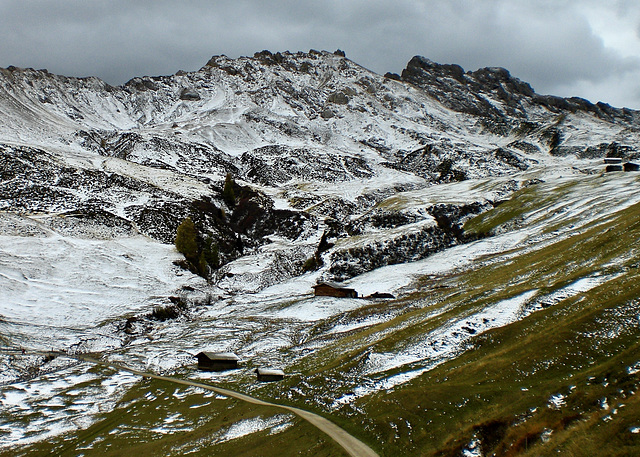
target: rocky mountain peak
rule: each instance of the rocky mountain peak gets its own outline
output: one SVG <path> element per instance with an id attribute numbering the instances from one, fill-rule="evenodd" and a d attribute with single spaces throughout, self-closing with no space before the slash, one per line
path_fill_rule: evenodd
<path id="1" fill-rule="evenodd" d="M 462 67 L 450 64 L 442 65 L 420 56 L 411 59 L 401 76 L 403 81 L 410 83 L 423 89 L 431 96 L 447 107 L 456 111 L 477 116 L 499 119 L 503 118 L 507 115 L 526 118 L 527 114 L 526 107 L 521 105 L 523 97 L 533 95 L 533 91 L 529 85 L 513 78 L 507 70 L 500 68 L 486 68 L 466 73 Z"/>
<path id="2" fill-rule="evenodd" d="M 459 112 L 498 120 L 510 116 L 525 119 L 534 115 L 537 108 L 556 113 L 569 112 L 573 113 L 580 112 L 596 116 L 602 120 L 636 124 L 640 118 L 638 112 L 624 108 L 618 109 L 601 102 L 594 104 L 584 99 L 576 97 L 565 98 L 554 96 L 537 94 L 530 85 L 511 75 L 509 71 L 500 67 L 489 67 L 467 72 L 458 65 L 436 63 L 422 56 L 414 56 L 400 75 L 402 80 L 419 87 L 447 107 Z"/>

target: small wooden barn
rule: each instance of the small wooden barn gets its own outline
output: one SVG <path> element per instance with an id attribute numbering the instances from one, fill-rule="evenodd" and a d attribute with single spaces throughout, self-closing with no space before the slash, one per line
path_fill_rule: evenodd
<path id="1" fill-rule="evenodd" d="M 277 369 L 259 368 L 254 371 L 257 375 L 258 382 L 271 382 L 283 380 L 285 375 L 284 371 Z"/>
<path id="2" fill-rule="evenodd" d="M 315 296 L 329 296 L 343 298 L 357 298 L 358 294 L 356 290 L 351 288 L 343 287 L 339 285 L 332 283 L 323 282 L 313 286 Z"/>
<path id="3" fill-rule="evenodd" d="M 620 164 L 622 163 L 622 159 L 620 158 L 611 157 L 607 157 L 605 158 L 604 159 L 604 163 L 607 164 Z"/>
<path id="4" fill-rule="evenodd" d="M 625 172 L 634 171 L 640 171 L 640 165 L 635 163 L 630 162 L 626 162 L 623 166 Z"/>
<path id="5" fill-rule="evenodd" d="M 611 165 L 607 165 L 605 169 L 605 172 L 612 172 L 623 171 L 623 166 L 620 164 L 609 164 Z"/>
<path id="6" fill-rule="evenodd" d="M 395 297 L 393 294 L 384 292 L 375 292 L 373 293 L 364 298 L 375 299 L 394 299 Z"/>
<path id="7" fill-rule="evenodd" d="M 198 369 L 208 371 L 224 371 L 238 368 L 239 358 L 235 354 L 231 353 L 200 352 L 196 356 L 198 360 Z"/>

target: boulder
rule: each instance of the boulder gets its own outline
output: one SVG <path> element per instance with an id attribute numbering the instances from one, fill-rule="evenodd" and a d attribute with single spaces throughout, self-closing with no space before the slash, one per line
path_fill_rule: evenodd
<path id="1" fill-rule="evenodd" d="M 183 100 L 192 101 L 196 101 L 201 99 L 201 97 L 198 92 L 194 89 L 190 88 L 183 88 L 181 92 L 180 93 L 180 99 Z"/>
<path id="2" fill-rule="evenodd" d="M 327 97 L 327 102 L 341 105 L 345 105 L 349 103 L 349 98 L 344 92 L 340 91 L 336 91 L 329 95 L 328 99 Z"/>
<path id="3" fill-rule="evenodd" d="M 324 119 L 329 119 L 334 117 L 335 115 L 333 111 L 329 108 L 325 108 L 320 115 Z"/>

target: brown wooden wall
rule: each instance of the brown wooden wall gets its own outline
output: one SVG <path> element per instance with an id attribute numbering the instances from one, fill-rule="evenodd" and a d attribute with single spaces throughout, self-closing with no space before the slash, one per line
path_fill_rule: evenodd
<path id="1" fill-rule="evenodd" d="M 337 289 L 328 285 L 320 284 L 314 288 L 316 296 L 329 296 L 345 298 L 349 297 L 354 298 L 357 296 L 356 292 L 350 289 Z"/>

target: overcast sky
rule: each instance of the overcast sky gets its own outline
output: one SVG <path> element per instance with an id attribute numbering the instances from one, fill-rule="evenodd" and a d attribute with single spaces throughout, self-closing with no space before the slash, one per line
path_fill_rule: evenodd
<path id="1" fill-rule="evenodd" d="M 412 56 L 421 55 L 440 63 L 456 63 L 468 71 L 488 66 L 504 66 L 515 76 L 531 84 L 538 93 L 579 97 L 640 110 L 640 2 L 636 0 L 330 0 L 185 0 L 181 2 L 160 0 L 0 0 L 0 67 L 15 66 L 41 68 L 68 76 L 98 76 L 113 85 L 122 84 L 134 76 L 171 74 L 179 70 L 198 70 L 213 55 L 224 54 L 230 57 L 253 54 L 264 49 L 273 51 L 344 50 L 350 59 L 380 74 L 390 71 L 400 73 Z"/>

